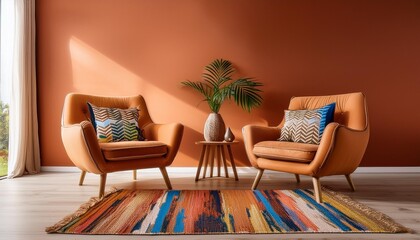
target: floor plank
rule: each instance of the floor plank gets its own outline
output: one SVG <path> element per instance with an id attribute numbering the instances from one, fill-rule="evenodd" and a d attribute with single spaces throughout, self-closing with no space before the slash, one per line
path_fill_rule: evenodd
<path id="1" fill-rule="evenodd" d="M 84 185 L 78 187 L 79 173 L 55 173 L 49 172 L 36 175 L 10 179 L 0 180 L 0 190 L 2 194 L 0 198 L 0 233 L 1 239 L 131 239 L 138 239 L 140 236 L 105 236 L 48 234 L 44 232 L 45 227 L 52 225 L 74 211 L 91 197 L 97 195 L 99 184 L 99 175 L 87 174 Z M 388 215 L 399 223 L 413 230 L 413 233 L 403 234 L 282 234 L 281 239 L 420 239 L 420 174 L 411 173 L 401 174 L 384 174 L 358 173 L 352 175 L 357 192 L 351 192 L 344 176 L 325 177 L 321 179 L 321 184 L 334 190 L 350 196 L 354 199 Z M 195 174 L 168 173 L 174 189 L 250 189 L 256 174 L 244 173 L 239 175 L 240 180 L 221 178 L 206 179 L 194 182 Z M 159 173 L 143 172 L 139 170 L 137 182 L 132 180 L 132 172 L 123 172 L 108 174 L 107 191 L 112 188 L 141 189 L 165 189 L 165 182 Z M 312 188 L 312 178 L 301 176 L 301 183 L 297 184 L 294 175 L 267 171 L 263 176 L 258 189 L 279 189 Z M 281 236 L 277 234 L 250 235 L 246 235 L 154 236 L 140 237 L 144 239 L 277 239 Z"/>

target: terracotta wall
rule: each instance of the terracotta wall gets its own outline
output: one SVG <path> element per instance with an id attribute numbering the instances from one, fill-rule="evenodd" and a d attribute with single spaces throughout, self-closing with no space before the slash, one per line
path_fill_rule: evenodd
<path id="1" fill-rule="evenodd" d="M 264 83 L 264 105 L 250 114 L 229 102 L 222 106 L 221 112 L 227 125 L 231 127 L 241 142 L 241 127 L 248 123 L 275 125 L 279 123 L 292 95 L 319 95 L 362 91 L 367 95 L 371 127 L 371 139 L 362 166 L 420 166 L 420 113 L 419 109 L 420 73 L 420 1 L 368 1 L 341 1 L 195 0 L 36 0 L 37 26 L 37 57 L 39 114 L 42 166 L 63 166 L 72 165 L 66 155 L 60 139 L 60 117 L 64 96 L 70 92 L 78 92 L 107 95 L 128 95 L 141 94 L 145 96 L 151 114 L 155 122 L 181 122 L 186 126 L 181 148 L 173 166 L 196 166 L 200 150 L 193 142 L 202 139 L 202 128 L 209 111 L 205 103 L 199 104 L 201 97 L 189 89 L 182 88 L 180 82 L 187 79 L 198 80 L 205 65 L 217 58 L 224 58 L 233 62 L 238 71 L 238 76 L 252 76 Z M 235 156 L 242 166 L 249 165 L 242 143 L 234 148 Z"/>

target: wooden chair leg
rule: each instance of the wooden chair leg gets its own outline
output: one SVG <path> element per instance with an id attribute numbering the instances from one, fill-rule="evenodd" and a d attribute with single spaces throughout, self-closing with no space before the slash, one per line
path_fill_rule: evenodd
<path id="1" fill-rule="evenodd" d="M 82 186 L 85 178 L 86 172 L 87 171 L 82 171 L 80 177 L 79 181 L 79 185 Z"/>
<path id="2" fill-rule="evenodd" d="M 300 178 L 299 174 L 295 174 L 295 176 L 297 183 L 300 183 Z"/>
<path id="3" fill-rule="evenodd" d="M 313 182 L 315 195 L 316 200 L 318 203 L 322 203 L 322 196 L 320 180 L 319 178 L 314 177 L 312 178 Z"/>
<path id="4" fill-rule="evenodd" d="M 135 170 L 137 169 L 133 170 L 133 180 L 137 180 L 137 170 Z"/>
<path id="5" fill-rule="evenodd" d="M 104 196 L 104 192 L 106 183 L 107 174 L 105 173 L 103 174 L 101 174 L 100 177 L 100 183 L 99 194 L 99 198 L 102 198 Z"/>
<path id="6" fill-rule="evenodd" d="M 173 189 L 172 188 L 169 177 L 168 178 L 168 174 L 165 167 L 161 167 L 160 170 L 162 174 L 166 185 L 169 190 Z"/>
<path id="7" fill-rule="evenodd" d="M 346 178 L 350 186 L 352 192 L 353 191 L 354 192 L 355 191 L 355 187 L 352 180 L 350 176 L 350 173 L 349 175 L 345 175 Z"/>
<path id="8" fill-rule="evenodd" d="M 258 173 L 256 177 L 252 186 L 252 190 L 255 190 L 257 187 L 259 183 L 264 172 L 264 169 L 259 169 Z"/>

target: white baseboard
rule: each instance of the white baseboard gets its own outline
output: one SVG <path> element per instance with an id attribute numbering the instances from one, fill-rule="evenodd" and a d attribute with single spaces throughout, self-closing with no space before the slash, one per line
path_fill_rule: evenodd
<path id="1" fill-rule="evenodd" d="M 420 173 L 420 167 L 360 167 L 356 169 L 355 173 Z M 77 167 L 65 166 L 45 166 L 41 167 L 41 172 L 81 172 Z M 168 173 L 174 173 L 183 174 L 181 173 L 189 174 L 197 172 L 197 167 L 168 167 L 167 169 Z M 237 173 L 248 173 L 252 174 L 257 173 L 256 169 L 252 167 L 237 167 Z M 143 169 L 139 171 L 147 173 L 160 173 L 159 168 L 151 168 L 149 169 Z"/>
<path id="2" fill-rule="evenodd" d="M 355 173 L 420 173 L 420 167 L 360 167 L 356 169 Z"/>

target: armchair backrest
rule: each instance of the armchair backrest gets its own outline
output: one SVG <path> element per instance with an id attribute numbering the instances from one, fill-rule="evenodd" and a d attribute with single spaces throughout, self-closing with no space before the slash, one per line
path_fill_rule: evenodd
<path id="1" fill-rule="evenodd" d="M 347 127 L 353 129 L 362 131 L 368 128 L 368 123 L 367 108 L 366 104 L 365 97 L 360 91 L 355 93 L 343 94 L 338 95 L 320 96 L 315 96 L 293 97 L 290 102 L 289 106 L 289 110 L 295 110 L 314 109 L 319 108 L 328 104 L 335 102 L 336 104 L 334 119 L 334 121 Z M 283 121 L 280 125 L 283 125 L 284 118 Z"/>
<path id="2" fill-rule="evenodd" d="M 146 104 L 143 97 L 140 95 L 135 96 L 119 97 L 99 96 L 83 94 L 75 93 L 71 93 L 66 96 L 64 104 L 62 119 L 62 125 L 67 125 L 76 124 L 86 120 L 90 120 L 90 114 L 88 109 L 87 102 L 99 107 L 108 107 L 125 109 L 130 108 L 139 108 L 139 127 L 141 128 L 150 123 L 153 123 L 148 112 Z"/>

